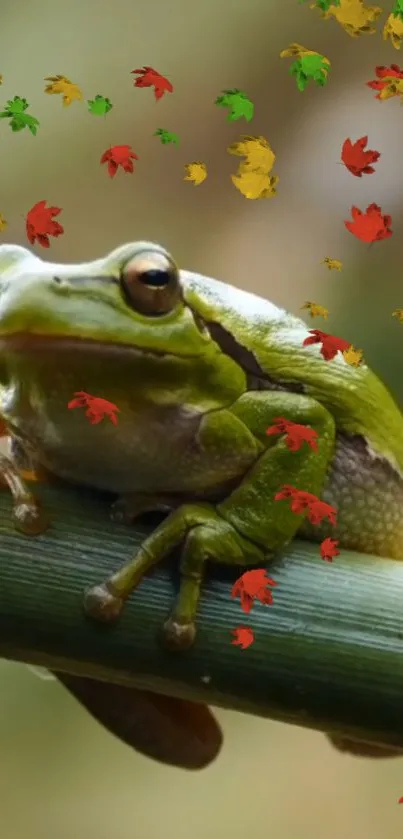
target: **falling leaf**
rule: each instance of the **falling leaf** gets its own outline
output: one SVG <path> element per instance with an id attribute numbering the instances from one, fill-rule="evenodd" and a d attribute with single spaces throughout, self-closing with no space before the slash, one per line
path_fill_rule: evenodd
<path id="1" fill-rule="evenodd" d="M 315 317 L 321 316 L 325 319 L 327 319 L 329 314 L 329 310 L 322 306 L 318 304 L 312 302 L 306 301 L 301 308 L 302 310 L 306 308 L 309 312 L 312 318 Z"/>
<path id="2" fill-rule="evenodd" d="M 250 171 L 241 174 L 231 175 L 231 179 L 237 189 L 248 199 L 260 199 L 273 197 L 277 191 L 277 185 L 280 178 L 275 176 L 271 177 L 265 173 Z"/>
<path id="3" fill-rule="evenodd" d="M 338 6 L 340 4 L 340 0 L 316 0 L 316 2 L 310 5 L 310 9 L 318 9 L 323 12 L 328 10 L 330 6 L 334 5 Z M 299 0 L 299 3 L 306 2 L 306 0 Z"/>
<path id="4" fill-rule="evenodd" d="M 366 85 L 372 89 L 379 91 L 375 98 L 381 101 L 400 95 L 403 97 L 403 69 L 396 64 L 392 64 L 388 67 L 382 65 L 375 68 L 375 73 L 378 79 L 367 82 Z"/>
<path id="5" fill-rule="evenodd" d="M 251 570 L 243 573 L 237 580 L 232 587 L 231 594 L 232 598 L 240 597 L 241 603 L 241 608 L 248 614 L 251 610 L 255 599 L 258 599 L 262 604 L 269 605 L 273 602 L 273 596 L 268 586 L 274 587 L 278 584 L 272 578 L 268 577 L 265 568 Z"/>
<path id="6" fill-rule="evenodd" d="M 336 509 L 313 494 L 306 491 L 300 490 L 290 485 L 284 485 L 274 497 L 275 501 L 285 500 L 283 499 L 291 500 L 290 507 L 291 512 L 297 515 L 306 514 L 310 523 L 316 526 L 322 522 L 323 518 L 327 518 L 332 525 L 336 526 Z"/>
<path id="7" fill-rule="evenodd" d="M 368 140 L 368 136 L 363 136 L 354 143 L 348 137 L 343 143 L 341 155 L 341 160 L 349 171 L 355 176 L 362 177 L 362 174 L 369 174 L 375 171 L 374 167 L 370 164 L 377 162 L 380 157 L 380 152 L 373 150 L 365 150 Z"/>
<path id="8" fill-rule="evenodd" d="M 134 86 L 138 88 L 154 87 L 154 94 L 157 101 L 162 98 L 165 92 L 172 93 L 174 88 L 167 78 L 163 76 L 151 67 L 144 66 L 143 68 L 131 71 L 131 73 L 139 75 L 139 78 L 134 80 Z"/>
<path id="9" fill-rule="evenodd" d="M 111 110 L 113 106 L 109 99 L 100 95 L 96 95 L 94 100 L 87 100 L 89 112 L 95 115 L 105 115 Z"/>
<path id="10" fill-rule="evenodd" d="M 220 107 L 229 108 L 230 112 L 227 116 L 227 121 L 232 122 L 244 118 L 248 123 L 252 120 L 254 113 L 254 105 L 247 95 L 247 94 L 237 89 L 223 91 L 221 95 L 216 98 L 215 105 Z"/>
<path id="11" fill-rule="evenodd" d="M 254 641 L 254 635 L 253 631 L 250 627 L 244 626 L 240 626 L 230 631 L 235 636 L 231 643 L 234 645 L 239 646 L 243 649 L 247 649 Z"/>
<path id="12" fill-rule="evenodd" d="M 137 161 L 139 158 L 129 145 L 122 145 L 120 146 L 114 146 L 104 152 L 100 160 L 101 164 L 108 162 L 108 173 L 111 178 L 115 176 L 119 166 L 127 173 L 133 173 L 134 169 L 133 160 Z"/>
<path id="13" fill-rule="evenodd" d="M 392 219 L 390 215 L 382 215 L 381 208 L 374 203 L 370 204 L 364 213 L 358 208 L 353 206 L 351 212 L 353 221 L 344 221 L 345 227 L 355 236 L 363 242 L 368 243 L 389 238 L 392 234 L 390 227 L 392 223 Z"/>
<path id="14" fill-rule="evenodd" d="M 162 144 L 172 144 L 179 145 L 179 138 L 176 134 L 165 129 L 160 128 L 155 131 L 153 136 L 159 136 Z"/>
<path id="15" fill-rule="evenodd" d="M 49 236 L 58 237 L 64 233 L 64 229 L 60 223 L 53 220 L 53 217 L 60 214 L 62 208 L 54 207 L 46 207 L 46 200 L 42 200 L 33 206 L 28 212 L 26 218 L 26 231 L 29 242 L 33 245 L 37 241 L 43 248 L 50 248 Z"/>
<path id="16" fill-rule="evenodd" d="M 118 421 L 116 414 L 121 411 L 115 404 L 103 398 L 94 396 L 83 391 L 74 393 L 75 398 L 70 401 L 66 407 L 70 410 L 80 407 L 86 407 L 85 415 L 89 420 L 91 424 L 99 424 L 105 417 L 109 418 L 112 423 L 117 427 Z"/>
<path id="17" fill-rule="evenodd" d="M 9 125 L 13 132 L 23 130 L 26 126 L 33 136 L 35 136 L 39 125 L 39 120 L 25 112 L 29 107 L 27 100 L 16 95 L 13 100 L 8 100 L 4 110 L 0 114 L 0 118 L 10 119 Z"/>
<path id="18" fill-rule="evenodd" d="M 0 212 L 0 232 L 4 231 L 8 225 L 8 223 L 3 215 Z"/>
<path id="19" fill-rule="evenodd" d="M 74 100 L 80 101 L 84 98 L 81 90 L 76 84 L 71 82 L 68 78 L 62 75 L 57 75 L 55 76 L 45 77 L 45 81 L 51 82 L 46 87 L 44 92 L 48 94 L 58 94 L 62 95 L 63 106 L 70 106 Z"/>
<path id="20" fill-rule="evenodd" d="M 186 174 L 184 180 L 193 182 L 195 186 L 200 185 L 207 177 L 207 169 L 206 164 L 199 161 L 191 163 L 189 163 L 184 166 Z"/>
<path id="21" fill-rule="evenodd" d="M 364 34 L 374 34 L 376 30 L 373 24 L 382 13 L 382 8 L 375 6 L 364 6 L 364 0 L 341 0 L 338 4 L 332 4 L 322 15 L 323 19 L 328 19 L 333 17 L 351 37 L 357 37 Z"/>
<path id="22" fill-rule="evenodd" d="M 346 362 L 351 366 L 358 367 L 363 361 L 363 351 L 360 349 L 356 350 L 352 344 L 348 349 L 342 352 L 342 354 Z"/>
<path id="23" fill-rule="evenodd" d="M 326 537 L 320 544 L 320 548 L 321 558 L 326 561 L 332 562 L 333 557 L 337 556 L 341 553 L 337 548 L 339 541 L 330 537 Z"/>
<path id="24" fill-rule="evenodd" d="M 304 442 L 314 451 L 318 451 L 317 440 L 318 432 L 310 427 L 302 424 L 298 424 L 283 417 L 280 417 L 273 420 L 273 425 L 266 430 L 266 435 L 285 434 L 285 443 L 290 451 L 298 451 Z"/>
<path id="25" fill-rule="evenodd" d="M 343 263 L 339 260 L 328 257 L 325 257 L 325 258 L 321 264 L 326 264 L 329 270 L 334 270 L 341 271 L 343 266 Z"/>
<path id="26" fill-rule="evenodd" d="M 392 314 L 392 317 L 396 317 L 399 321 L 399 322 L 403 323 L 403 308 L 397 308 L 399 309 L 395 309 Z"/>
<path id="27" fill-rule="evenodd" d="M 391 13 L 387 19 L 383 29 L 383 41 L 390 40 L 394 49 L 400 50 L 403 39 L 403 18 L 402 16 Z"/>
<path id="28" fill-rule="evenodd" d="M 297 56 L 297 60 L 291 65 L 289 71 L 291 75 L 295 76 L 298 90 L 304 91 L 310 79 L 320 86 L 324 86 L 328 80 L 328 72 L 330 68 L 330 61 L 324 56 L 314 51 L 309 50 L 296 43 L 294 43 L 280 53 L 280 58 Z"/>
<path id="29" fill-rule="evenodd" d="M 272 170 L 276 157 L 267 140 L 262 136 L 250 137 L 252 136 L 242 136 L 240 141 L 233 143 L 227 148 L 227 152 L 232 155 L 246 157 L 242 164 L 242 172 L 257 171 L 267 174 Z"/>
<path id="30" fill-rule="evenodd" d="M 3 75 L 0 74 L 0 85 L 4 84 L 3 83 Z"/>
<path id="31" fill-rule="evenodd" d="M 343 352 L 348 349 L 351 345 L 349 342 L 335 336 L 330 335 L 318 329 L 309 330 L 310 336 L 303 341 L 303 346 L 319 343 L 322 345 L 320 351 L 323 357 L 327 361 L 332 360 L 337 354 L 337 352 Z"/>

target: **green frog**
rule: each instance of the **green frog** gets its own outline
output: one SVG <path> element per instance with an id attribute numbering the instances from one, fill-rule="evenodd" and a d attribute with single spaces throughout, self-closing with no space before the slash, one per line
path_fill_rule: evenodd
<path id="1" fill-rule="evenodd" d="M 82 264 L 68 265 L 45 262 L 22 246 L 0 246 L 0 418 L 3 433 L 12 439 L 11 457 L 0 457 L 0 476 L 12 492 L 14 523 L 19 530 L 32 536 L 46 529 L 46 520 L 20 470 L 26 468 L 112 493 L 117 497 L 111 513 L 116 520 L 131 521 L 146 512 L 159 509 L 169 514 L 126 563 L 83 595 L 84 610 L 94 621 L 117 621 L 126 601 L 145 573 L 176 547 L 181 547 L 179 592 L 163 627 L 163 642 L 171 649 L 186 651 L 195 640 L 197 607 L 207 562 L 244 567 L 258 566 L 283 550 L 296 535 L 319 541 L 332 535 L 343 548 L 403 559 L 403 415 L 385 386 L 364 363 L 353 368 L 339 352 L 330 362 L 323 359 L 318 345 L 303 346 L 309 330 L 303 321 L 260 297 L 217 281 L 180 269 L 165 248 L 147 241 L 123 245 L 102 258 Z M 274 496 L 286 484 L 316 495 L 337 509 L 337 527 L 325 520 L 315 527 Z M 73 393 L 84 390 L 119 406 L 118 426 L 106 421 L 91 426 L 83 412 L 67 410 Z M 317 434 L 317 451 L 306 444 L 291 452 L 283 434 L 267 435 L 267 429 L 281 417 L 311 428 Z M 70 686 L 95 711 L 91 688 L 70 677 Z M 209 757 L 218 750 L 219 735 Z"/>

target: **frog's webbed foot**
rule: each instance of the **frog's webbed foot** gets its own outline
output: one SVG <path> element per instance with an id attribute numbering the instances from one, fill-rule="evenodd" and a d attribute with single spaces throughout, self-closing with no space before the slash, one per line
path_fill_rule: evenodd
<path id="1" fill-rule="evenodd" d="M 144 514 L 151 512 L 159 512 L 168 513 L 180 506 L 184 502 L 176 497 L 168 495 L 148 495 L 145 493 L 131 493 L 119 497 L 111 506 L 110 515 L 111 519 L 116 522 L 125 524 L 129 524 Z"/>
<path id="2" fill-rule="evenodd" d="M 263 561 L 263 551 L 238 534 L 234 528 L 218 514 L 211 504 L 184 504 L 169 515 L 143 543 L 130 561 L 101 584 L 93 587 L 85 593 L 84 608 L 88 616 L 103 622 L 113 622 L 121 613 L 124 603 L 147 571 L 178 546 L 183 545 L 180 566 L 181 579 L 179 591 L 170 614 L 163 627 L 162 638 L 164 645 L 171 649 L 186 649 L 192 645 L 196 635 L 195 618 L 198 605 L 205 564 L 208 561 L 229 565 L 257 565 Z"/>
<path id="3" fill-rule="evenodd" d="M 16 529 L 26 535 L 30 535 L 35 536 L 45 531 L 48 526 L 48 519 L 43 513 L 38 503 L 26 484 L 13 460 L 3 455 L 0 455 L 0 483 L 7 485 L 11 493 L 13 500 L 13 519 Z"/>

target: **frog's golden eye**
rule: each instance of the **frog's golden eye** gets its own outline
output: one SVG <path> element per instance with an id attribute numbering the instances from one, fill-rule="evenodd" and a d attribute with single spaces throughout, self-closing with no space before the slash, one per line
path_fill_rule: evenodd
<path id="1" fill-rule="evenodd" d="M 172 310 L 182 298 L 182 292 L 178 269 L 169 256 L 161 252 L 148 251 L 137 254 L 122 268 L 120 282 L 127 303 L 135 310 L 142 314 L 153 316 L 166 314 Z"/>

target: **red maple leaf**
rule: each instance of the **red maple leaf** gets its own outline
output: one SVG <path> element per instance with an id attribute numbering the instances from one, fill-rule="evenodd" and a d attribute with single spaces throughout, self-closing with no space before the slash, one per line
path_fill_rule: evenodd
<path id="1" fill-rule="evenodd" d="M 49 236 L 57 237 L 65 232 L 61 224 L 53 220 L 52 216 L 56 216 L 61 212 L 61 208 L 55 207 L 46 207 L 46 200 L 42 200 L 33 206 L 28 212 L 26 218 L 26 231 L 28 240 L 32 245 L 37 240 L 40 245 L 45 248 L 50 248 Z"/>
<path id="2" fill-rule="evenodd" d="M 329 361 L 335 357 L 338 351 L 343 352 L 348 349 L 351 345 L 348 341 L 338 337 L 330 335 L 318 329 L 309 330 L 310 336 L 303 341 L 303 346 L 318 343 L 322 344 L 320 351 L 323 357 L 327 361 Z"/>
<path id="3" fill-rule="evenodd" d="M 388 83 L 385 79 L 390 78 L 403 78 L 403 69 L 396 64 L 392 64 L 388 67 L 384 66 L 377 66 L 375 69 L 375 73 L 377 77 L 377 80 L 370 81 L 365 84 L 371 88 L 379 91 L 379 92 L 375 98 L 380 99 L 380 92 Z"/>
<path id="4" fill-rule="evenodd" d="M 306 491 L 300 490 L 290 485 L 283 485 L 280 491 L 274 497 L 275 501 L 286 499 L 291 499 L 290 509 L 294 514 L 299 515 L 306 512 L 308 520 L 314 525 L 319 524 L 325 516 L 332 524 L 336 525 L 336 509 L 327 503 L 322 501 L 315 495 Z"/>
<path id="5" fill-rule="evenodd" d="M 321 543 L 320 547 L 321 557 L 324 561 L 332 562 L 333 557 L 341 554 L 337 548 L 339 541 L 330 537 L 326 537 Z"/>
<path id="6" fill-rule="evenodd" d="M 341 154 L 341 160 L 349 171 L 355 176 L 362 177 L 362 174 L 369 174 L 375 171 L 374 167 L 369 165 L 378 161 L 380 154 L 378 151 L 368 149 L 364 151 L 368 141 L 368 135 L 357 140 L 353 145 L 349 137 L 344 141 Z"/>
<path id="7" fill-rule="evenodd" d="M 274 419 L 274 424 L 266 430 L 266 435 L 282 434 L 286 434 L 285 443 L 290 451 L 298 451 L 301 447 L 304 441 L 315 451 L 319 451 L 316 440 L 318 436 L 318 432 L 310 427 L 302 424 L 298 424 L 283 417 Z"/>
<path id="8" fill-rule="evenodd" d="M 241 601 L 241 607 L 245 613 L 249 613 L 252 608 L 255 597 L 263 604 L 270 605 L 273 601 L 273 597 L 271 591 L 266 587 L 278 585 L 275 581 L 268 577 L 264 568 L 250 570 L 244 573 L 234 584 L 230 595 L 234 598 L 239 596 Z"/>
<path id="9" fill-rule="evenodd" d="M 114 403 L 100 397 L 93 396 L 85 392 L 76 392 L 74 395 L 75 398 L 70 401 L 67 406 L 69 410 L 80 407 L 87 407 L 85 414 L 89 419 L 91 424 L 98 424 L 107 416 L 116 427 L 118 423 L 116 415 L 120 410 Z"/>
<path id="10" fill-rule="evenodd" d="M 391 236 L 392 232 L 390 229 L 392 219 L 390 215 L 383 215 L 380 207 L 376 203 L 369 204 L 364 214 L 359 208 L 353 206 L 351 212 L 353 221 L 344 221 L 345 227 L 354 235 L 363 242 L 368 243 L 382 240 Z"/>
<path id="11" fill-rule="evenodd" d="M 235 636 L 231 643 L 234 645 L 239 646 L 243 649 L 245 649 L 251 645 L 254 641 L 254 635 L 253 630 L 249 627 L 245 626 L 241 626 L 231 630 L 231 631 Z"/>
<path id="12" fill-rule="evenodd" d="M 133 151 L 129 145 L 116 145 L 105 151 L 101 158 L 100 163 L 102 164 L 108 161 L 108 172 L 110 177 L 114 177 L 120 165 L 126 173 L 133 173 L 134 169 L 133 160 L 139 160 L 137 154 Z"/>
<path id="13" fill-rule="evenodd" d="M 167 92 L 172 93 L 174 88 L 167 78 L 163 76 L 151 67 L 145 66 L 142 68 L 131 71 L 132 74 L 137 74 L 140 76 L 134 82 L 134 86 L 139 88 L 148 87 L 154 87 L 154 94 L 157 101 Z"/>

